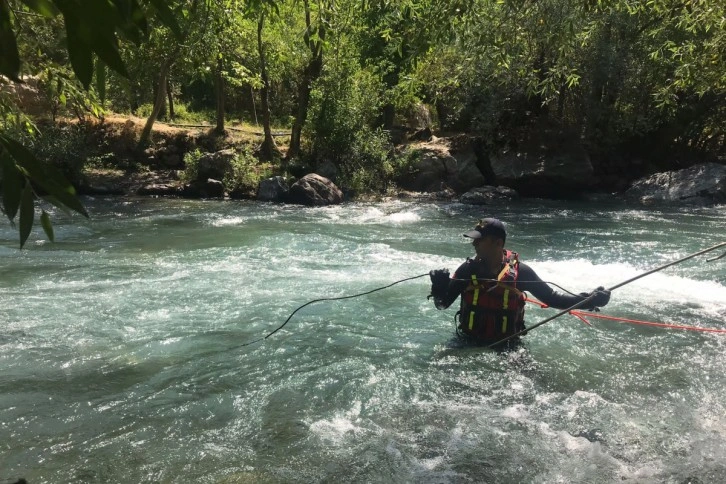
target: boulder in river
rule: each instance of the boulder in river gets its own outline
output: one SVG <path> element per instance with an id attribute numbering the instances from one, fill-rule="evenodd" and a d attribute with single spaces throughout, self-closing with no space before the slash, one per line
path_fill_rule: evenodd
<path id="1" fill-rule="evenodd" d="M 343 193 L 333 182 L 326 178 L 314 173 L 304 176 L 290 187 L 289 196 L 289 202 L 294 203 L 311 206 L 321 206 L 339 204 L 343 202 Z"/>
<path id="2" fill-rule="evenodd" d="M 726 203 L 726 165 L 714 163 L 705 163 L 695 165 L 685 169 L 656 173 L 638 180 L 625 192 L 626 197 L 632 200 L 637 200 L 644 204 L 667 203 L 683 203 L 691 205 L 708 205 Z"/>

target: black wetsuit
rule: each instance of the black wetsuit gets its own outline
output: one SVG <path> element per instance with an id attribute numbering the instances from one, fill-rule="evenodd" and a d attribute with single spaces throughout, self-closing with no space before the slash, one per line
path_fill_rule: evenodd
<path id="1" fill-rule="evenodd" d="M 572 306 L 585 299 L 588 295 L 571 295 L 558 292 L 552 289 L 546 282 L 542 281 L 532 268 L 524 263 L 520 262 L 516 284 L 518 290 L 532 294 L 535 298 L 553 308 L 564 309 Z M 471 282 L 471 275 L 475 274 L 479 280 L 496 279 L 497 275 L 490 272 L 486 265 L 474 259 L 467 259 L 456 271 L 445 292 L 438 288 L 433 288 L 432 293 L 437 309 L 446 309 L 461 295 Z"/>

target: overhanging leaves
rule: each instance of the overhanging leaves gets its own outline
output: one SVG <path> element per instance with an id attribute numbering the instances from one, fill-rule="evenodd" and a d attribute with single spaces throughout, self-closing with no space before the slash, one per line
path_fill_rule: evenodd
<path id="1" fill-rule="evenodd" d="M 168 27 L 178 39 L 182 39 L 183 35 L 175 16 L 169 7 L 166 0 L 149 0 L 155 9 L 158 16 L 162 23 Z"/>
<path id="2" fill-rule="evenodd" d="M 54 4 L 49 0 L 23 0 L 23 3 L 27 6 L 32 10 L 46 17 L 50 18 L 56 15 L 58 11 Z"/>
<path id="3" fill-rule="evenodd" d="M 81 31 L 81 25 L 78 19 L 73 14 L 65 16 L 65 22 L 68 52 L 73 70 L 85 89 L 88 89 L 92 79 L 93 71 L 92 51 Z M 89 27 L 84 26 L 85 30 Z"/>
<path id="4" fill-rule="evenodd" d="M 76 196 L 75 188 L 63 175 L 60 171 L 51 165 L 42 163 L 26 148 L 18 142 L 4 135 L 0 134 L 0 142 L 14 160 L 20 170 L 29 178 L 67 207 L 87 217 L 89 217 L 85 209 Z"/>
<path id="5" fill-rule="evenodd" d="M 34 218 L 34 197 L 31 185 L 28 183 L 23 190 L 21 198 L 19 227 L 20 233 L 20 248 L 22 249 L 31 232 Z"/>
<path id="6" fill-rule="evenodd" d="M 6 0 L 0 0 L 0 47 L 0 74 L 4 75 L 13 80 L 19 82 L 18 76 L 20 67 L 20 61 L 18 53 L 18 49 L 10 18 L 10 11 Z"/>
<path id="7" fill-rule="evenodd" d="M 22 190 L 25 179 L 18 170 L 15 164 L 6 150 L 2 150 L 0 154 L 0 162 L 2 166 L 2 181 L 3 209 L 7 217 L 12 221 L 15 217 L 19 208 Z"/>
<path id="8" fill-rule="evenodd" d="M 47 212 L 43 210 L 41 216 L 41 223 L 42 227 L 48 238 L 51 242 L 54 242 L 54 233 L 50 218 Z"/>

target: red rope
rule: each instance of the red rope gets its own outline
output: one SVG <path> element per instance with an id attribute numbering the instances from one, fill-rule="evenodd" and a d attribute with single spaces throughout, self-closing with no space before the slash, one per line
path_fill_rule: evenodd
<path id="1" fill-rule="evenodd" d="M 696 331 L 718 333 L 726 333 L 726 329 L 705 328 L 701 327 L 673 324 L 661 323 L 622 318 L 600 314 L 601 313 L 586 312 L 574 310 L 569 313 L 587 324 L 592 326 L 586 318 L 595 318 L 615 321 L 625 323 L 637 324 L 651 326 L 673 329 L 678 329 Z M 542 308 L 547 308 L 547 305 L 539 301 L 526 298 L 525 301 L 538 305 Z"/>

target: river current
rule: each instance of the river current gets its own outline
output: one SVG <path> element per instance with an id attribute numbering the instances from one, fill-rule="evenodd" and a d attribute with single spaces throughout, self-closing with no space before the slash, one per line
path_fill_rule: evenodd
<path id="1" fill-rule="evenodd" d="M 298 311 L 284 328 L 262 342 L 241 346 L 273 331 L 299 306 L 311 300 L 357 294 L 438 268 L 456 269 L 474 250 L 461 235 L 483 217 L 497 216 L 508 224 L 508 244 L 543 278 L 577 293 L 615 284 L 648 270 L 726 240 L 726 207 L 640 209 L 614 203 L 569 203 L 534 200 L 480 207 L 448 203 L 405 202 L 357 203 L 318 209 L 263 203 L 142 199 L 86 199 L 91 221 L 54 212 L 56 243 L 47 242 L 38 227 L 24 250 L 17 250 L 17 231 L 0 223 L 0 482 L 23 477 L 30 483 L 160 482 L 164 483 L 391 482 L 442 483 L 485 482 L 647 483 L 722 482 L 726 479 L 726 335 L 593 319 L 591 327 L 568 314 L 530 332 L 519 349 L 505 353 L 462 345 L 453 332 L 455 307 L 439 312 L 428 299 L 428 275 L 362 297 L 314 303 Z M 723 249 L 679 264 L 615 290 L 601 314 L 662 323 L 726 329 L 726 258 L 710 262 Z M 532 306 L 527 309 L 528 326 L 557 312 Z"/>

